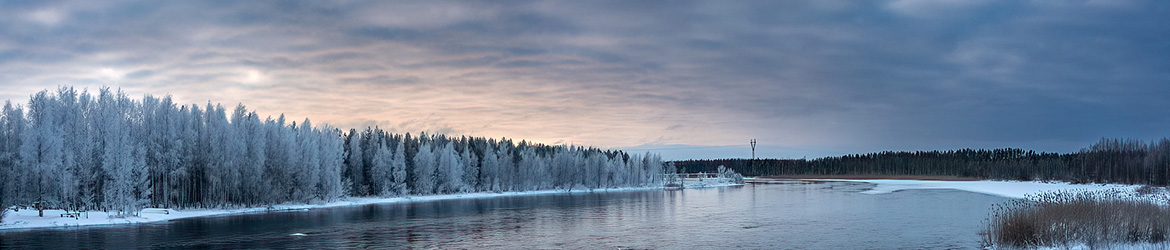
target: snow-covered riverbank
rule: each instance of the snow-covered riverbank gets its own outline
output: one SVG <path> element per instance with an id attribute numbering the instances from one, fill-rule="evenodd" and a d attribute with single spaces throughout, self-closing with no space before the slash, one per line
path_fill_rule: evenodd
<path id="1" fill-rule="evenodd" d="M 178 210 L 168 209 L 165 213 L 157 209 L 149 209 L 141 213 L 138 217 L 116 218 L 110 218 L 109 213 L 97 211 L 81 212 L 79 218 L 61 217 L 66 212 L 62 210 L 44 210 L 44 217 L 38 217 L 38 211 L 29 209 L 22 209 L 17 212 L 10 210 L 4 215 L 3 221 L 0 225 L 0 230 L 13 229 L 49 228 L 142 223 L 165 221 L 187 218 L 269 212 L 270 211 L 304 211 L 321 208 L 408 202 L 420 202 L 455 199 L 473 199 L 512 196 L 549 194 L 622 192 L 661 189 L 661 187 L 642 187 L 640 188 L 623 188 L 567 191 L 563 190 L 548 190 L 517 192 L 489 193 L 474 193 L 383 198 L 373 197 L 350 197 L 344 200 L 321 204 L 291 204 L 277 205 L 270 208 L 265 207 L 230 209 L 186 209 Z"/>
<path id="2" fill-rule="evenodd" d="M 685 189 L 692 189 L 705 188 L 718 187 L 737 186 L 741 186 L 745 184 L 740 183 L 736 183 L 730 178 L 682 178 L 682 187 Z"/>
<path id="3" fill-rule="evenodd" d="M 1127 191 L 1131 192 L 1141 185 L 1103 184 L 1072 184 L 1064 182 L 1016 181 L 994 181 L 990 180 L 978 181 L 944 181 L 922 180 L 861 180 L 839 179 L 817 179 L 823 181 L 839 181 L 862 182 L 876 184 L 873 189 L 861 192 L 868 194 L 879 194 L 914 189 L 953 189 L 1012 198 L 1025 198 L 1029 195 L 1043 193 L 1061 191 L 1086 191 L 1113 190 Z"/>

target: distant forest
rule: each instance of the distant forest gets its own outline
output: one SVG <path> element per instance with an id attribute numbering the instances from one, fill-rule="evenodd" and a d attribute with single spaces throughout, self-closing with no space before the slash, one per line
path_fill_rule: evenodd
<path id="1" fill-rule="evenodd" d="M 54 92 L 42 91 L 31 96 L 27 106 L 6 102 L 0 112 L 0 209 L 14 205 L 33 206 L 39 209 L 100 210 L 133 214 L 145 207 L 184 208 L 251 207 L 287 203 L 329 202 L 349 196 L 398 196 L 461 193 L 661 186 L 666 166 L 657 155 L 632 155 L 621 151 L 582 147 L 555 146 L 503 138 L 461 137 L 427 134 L 392 134 L 377 128 L 342 130 L 325 125 L 313 127 L 308 118 L 299 123 L 286 120 L 284 116 L 263 118 L 241 105 L 229 110 L 220 105 L 176 105 L 169 96 L 160 98 L 148 95 L 138 101 L 104 87 L 95 95 L 65 87 Z"/>
<path id="2" fill-rule="evenodd" d="M 1170 184 L 1170 137 L 1159 140 L 1151 142 L 1129 139 L 1104 139 L 1076 153 L 1048 153 L 1012 148 L 987 150 L 983 149 L 966 149 L 946 151 L 884 152 L 828 157 L 810 160 L 800 159 L 730 159 L 673 161 L 682 172 L 713 172 L 721 164 L 747 176 L 821 175 L 925 175 L 967 177 L 1009 180 L 1058 180 L 1079 183 L 1115 183 L 1161 185 Z"/>

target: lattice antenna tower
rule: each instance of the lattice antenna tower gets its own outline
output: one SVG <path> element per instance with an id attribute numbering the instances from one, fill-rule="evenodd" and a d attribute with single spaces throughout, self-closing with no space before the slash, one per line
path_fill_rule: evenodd
<path id="1" fill-rule="evenodd" d="M 756 144 L 756 140 L 754 139 L 752 139 L 750 143 L 752 152 L 752 159 L 754 159 L 756 158 L 755 154 Z"/>

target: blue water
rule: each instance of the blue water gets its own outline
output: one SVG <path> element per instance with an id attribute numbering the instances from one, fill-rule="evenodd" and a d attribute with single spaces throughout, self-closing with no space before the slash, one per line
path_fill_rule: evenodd
<path id="1" fill-rule="evenodd" d="M 536 195 L 330 208 L 305 211 L 185 219 L 166 222 L 132 225 L 12 231 L 0 231 L 0 248 L 44 248 L 57 249 L 100 248 L 111 249 L 156 248 L 160 249 L 195 248 L 336 249 L 340 248 L 543 249 L 826 249 L 974 249 L 980 246 L 980 232 L 991 205 L 1004 202 L 1006 198 L 953 190 L 911 190 L 885 194 L 859 194 L 870 184 L 841 182 L 793 184 L 751 184 L 740 187 L 663 191 L 659 190 L 577 194 Z"/>

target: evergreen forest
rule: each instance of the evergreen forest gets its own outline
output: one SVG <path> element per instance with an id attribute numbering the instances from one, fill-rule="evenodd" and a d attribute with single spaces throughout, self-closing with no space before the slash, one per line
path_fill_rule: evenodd
<path id="1" fill-rule="evenodd" d="M 1008 180 L 1053 180 L 1077 183 L 1108 183 L 1170 185 L 1170 137 L 1155 141 L 1147 142 L 1131 139 L 1104 139 L 1080 151 L 1071 153 L 1050 153 L 1011 148 L 997 149 L 967 149 L 943 151 L 883 152 L 827 157 L 809 160 L 801 159 L 733 159 L 689 160 L 672 162 L 683 172 L 714 172 L 718 166 L 725 166 L 747 176 L 856 175 L 948 176 Z"/>

